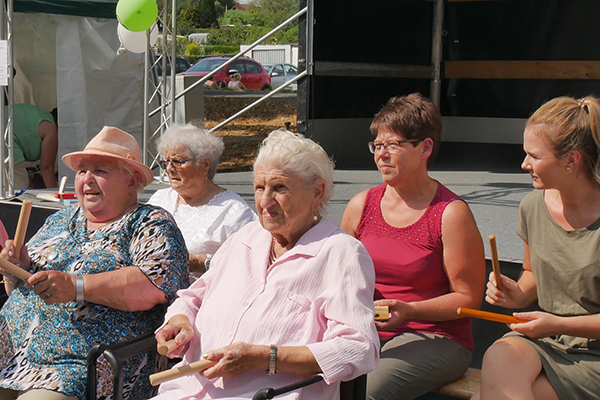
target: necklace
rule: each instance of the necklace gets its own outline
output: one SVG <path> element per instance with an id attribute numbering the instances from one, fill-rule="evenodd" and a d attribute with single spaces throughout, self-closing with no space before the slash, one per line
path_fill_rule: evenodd
<path id="1" fill-rule="evenodd" d="M 274 247 L 275 245 L 275 238 L 273 238 L 271 243 L 269 257 L 269 266 L 273 264 L 276 260 L 277 258 Z"/>

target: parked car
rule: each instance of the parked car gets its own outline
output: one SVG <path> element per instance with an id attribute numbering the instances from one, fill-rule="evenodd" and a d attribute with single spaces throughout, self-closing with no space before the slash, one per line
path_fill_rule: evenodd
<path id="1" fill-rule="evenodd" d="M 271 90 L 271 79 L 269 74 L 263 66 L 257 61 L 247 58 L 241 57 L 228 65 L 213 76 L 213 80 L 220 88 L 226 88 L 231 80 L 229 74 L 238 71 L 241 75 L 241 81 L 247 89 L 258 90 Z M 181 75 L 203 76 L 220 67 L 229 61 L 230 57 L 208 57 L 200 60 Z"/>
<path id="2" fill-rule="evenodd" d="M 276 88 L 283 85 L 287 82 L 294 78 L 298 73 L 297 67 L 291 64 L 285 63 L 265 63 L 264 66 L 270 74 L 271 78 L 271 84 L 273 88 Z M 297 83 L 295 82 L 290 85 L 288 89 L 297 90 Z"/>
<path id="3" fill-rule="evenodd" d="M 175 73 L 177 74 L 181 73 L 185 71 L 191 67 L 190 61 L 185 58 L 181 56 L 176 56 L 175 69 Z M 171 74 L 170 58 L 167 58 L 167 75 Z M 160 62 L 157 66 L 157 70 L 158 76 L 162 76 L 162 65 Z"/>

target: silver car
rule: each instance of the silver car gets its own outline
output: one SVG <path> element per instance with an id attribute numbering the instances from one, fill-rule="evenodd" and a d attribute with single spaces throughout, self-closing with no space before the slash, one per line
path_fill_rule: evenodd
<path id="1" fill-rule="evenodd" d="M 273 89 L 283 85 L 295 77 L 298 73 L 297 67 L 291 64 L 285 63 L 264 63 L 263 65 L 268 72 L 271 77 L 271 85 Z M 298 83 L 294 82 L 287 88 L 293 90 L 297 90 L 297 84 Z"/>

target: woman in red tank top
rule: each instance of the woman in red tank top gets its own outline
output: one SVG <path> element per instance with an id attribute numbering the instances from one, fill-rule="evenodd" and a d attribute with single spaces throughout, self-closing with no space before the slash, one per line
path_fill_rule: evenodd
<path id="1" fill-rule="evenodd" d="M 457 307 L 480 308 L 485 286 L 485 264 L 483 242 L 470 209 L 463 200 L 427 174 L 440 146 L 442 126 L 441 114 L 435 105 L 417 93 L 390 99 L 371 124 L 371 131 L 377 138 L 368 144 L 384 182 L 378 187 L 361 192 L 350 201 L 343 216 L 341 227 L 364 244 L 373 259 L 376 275 L 375 304 L 390 306 L 390 320 L 376 323 L 382 345 L 380 366 L 368 376 L 367 389 L 369 399 L 412 399 L 461 376 L 470 365 L 473 347 L 470 319 L 457 316 Z"/>

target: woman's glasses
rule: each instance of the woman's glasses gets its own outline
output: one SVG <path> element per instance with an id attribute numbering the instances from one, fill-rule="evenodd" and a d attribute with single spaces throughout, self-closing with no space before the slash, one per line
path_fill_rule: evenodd
<path id="1" fill-rule="evenodd" d="M 188 158 L 190 159 L 179 160 L 181 159 L 160 160 L 158 162 L 159 166 L 163 169 L 166 170 L 168 164 L 170 164 L 175 168 L 179 168 L 185 163 L 193 160 L 193 158 Z"/>
<path id="2" fill-rule="evenodd" d="M 407 139 L 409 140 L 390 141 L 385 143 L 375 142 L 369 142 L 368 145 L 369 149 L 372 154 L 375 154 L 376 151 L 380 151 L 384 149 L 390 153 L 399 153 L 402 144 L 407 143 L 421 142 L 424 139 Z"/>

